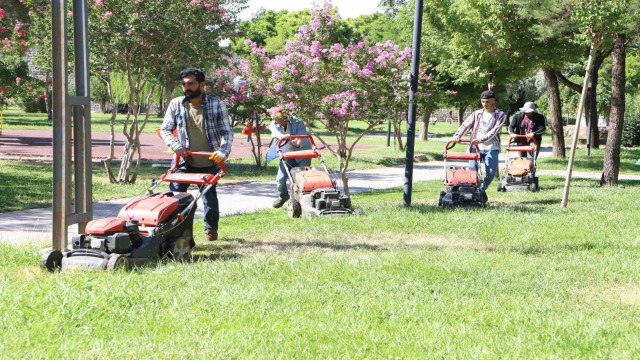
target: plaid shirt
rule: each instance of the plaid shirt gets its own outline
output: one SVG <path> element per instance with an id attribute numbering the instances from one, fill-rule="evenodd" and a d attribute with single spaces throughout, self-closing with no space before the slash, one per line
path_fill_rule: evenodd
<path id="1" fill-rule="evenodd" d="M 228 157 L 230 153 L 233 139 L 233 132 L 230 122 L 228 118 L 226 106 L 220 99 L 204 94 L 202 106 L 204 110 L 204 118 L 205 130 L 211 151 L 221 151 L 224 155 Z M 170 102 L 161 127 L 161 136 L 168 147 L 175 151 L 181 148 L 189 149 L 190 144 L 187 132 L 187 113 L 185 104 L 188 100 L 183 96 L 174 99 Z M 177 128 L 177 138 L 173 136 L 172 131 Z M 181 164 L 185 161 L 181 158 Z"/>
<path id="2" fill-rule="evenodd" d="M 480 124 L 483 120 L 484 110 L 480 109 L 475 111 L 464 121 L 456 132 L 454 136 L 462 137 L 472 128 L 471 140 L 477 140 L 480 144 L 480 150 L 501 150 L 501 140 L 500 135 L 501 129 L 506 119 L 506 114 L 499 109 L 495 109 L 494 117 L 493 118 L 494 122 L 489 124 Z M 479 134 L 480 125 L 484 125 L 489 128 L 489 130 Z"/>

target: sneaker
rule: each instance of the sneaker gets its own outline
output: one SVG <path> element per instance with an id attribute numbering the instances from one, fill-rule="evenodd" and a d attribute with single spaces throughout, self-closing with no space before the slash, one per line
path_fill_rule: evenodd
<path id="1" fill-rule="evenodd" d="M 280 197 L 277 200 L 276 199 L 272 205 L 275 208 L 279 208 L 283 206 L 289 199 L 289 197 L 284 198 Z"/>
<path id="2" fill-rule="evenodd" d="M 205 236 L 206 240 L 212 242 L 212 241 L 216 241 L 218 238 L 218 232 L 210 229 L 206 229 L 205 232 Z"/>

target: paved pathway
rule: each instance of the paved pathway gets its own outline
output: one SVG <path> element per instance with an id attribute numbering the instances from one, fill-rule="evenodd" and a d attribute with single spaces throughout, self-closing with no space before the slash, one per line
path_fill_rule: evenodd
<path id="1" fill-rule="evenodd" d="M 218 188 L 218 194 L 221 216 L 226 215 L 253 212 L 261 209 L 270 208 L 272 203 L 276 199 L 275 188 L 275 183 L 244 182 L 220 184 Z M 0 242 L 19 243 L 26 239 L 45 239 L 50 238 L 51 230 L 52 208 L 43 208 L 24 211 L 5 213 L 0 214 Z M 349 179 L 350 188 L 353 193 L 402 186 L 404 182 L 404 166 L 396 166 L 385 168 L 349 172 Z M 438 180 L 442 178 L 442 162 L 429 162 L 427 163 L 415 163 L 414 168 L 414 181 Z M 115 216 L 124 203 L 130 201 L 130 198 L 114 200 L 94 203 L 94 218 Z M 202 204 L 200 202 L 196 215 L 197 219 L 202 217 Z M 69 226 L 69 234 L 77 234 L 77 226 Z"/>

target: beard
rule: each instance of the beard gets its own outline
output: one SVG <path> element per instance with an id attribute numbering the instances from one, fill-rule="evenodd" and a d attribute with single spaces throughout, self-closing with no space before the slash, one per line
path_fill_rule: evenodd
<path id="1" fill-rule="evenodd" d="M 184 94 L 187 99 L 191 99 L 198 98 L 202 95 L 202 91 L 199 88 L 194 91 L 190 90 L 188 90 L 184 91 Z"/>

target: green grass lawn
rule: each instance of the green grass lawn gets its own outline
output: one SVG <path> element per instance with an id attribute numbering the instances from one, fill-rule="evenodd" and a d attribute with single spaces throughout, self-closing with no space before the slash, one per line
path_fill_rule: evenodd
<path id="1" fill-rule="evenodd" d="M 52 122 L 47 118 L 47 114 L 43 113 L 27 113 L 17 108 L 2 109 L 4 121 L 3 129 L 16 130 L 48 130 L 52 128 Z M 91 128 L 92 132 L 110 132 L 109 125 L 112 114 L 106 114 L 95 112 L 91 114 Z M 154 133 L 155 129 L 159 128 L 162 122 L 162 118 L 160 118 L 155 115 L 150 114 L 148 121 L 143 131 L 145 133 Z M 117 131 L 124 122 L 126 115 L 122 114 L 118 114 L 115 122 Z M 141 117 L 138 119 L 142 120 L 145 118 Z"/>
<path id="2" fill-rule="evenodd" d="M 563 178 L 542 177 L 540 193 L 520 192 L 496 193 L 494 186 L 489 191 L 490 206 L 482 210 L 441 210 L 435 206 L 440 182 L 414 183 L 414 206 L 402 207 L 402 188 L 354 195 L 353 202 L 364 209 L 362 217 L 289 220 L 284 210 L 268 210 L 249 215 L 229 216 L 221 218 L 221 242 L 205 243 L 201 220 L 196 223 L 197 261 L 191 264 L 165 263 L 128 272 L 101 272 L 43 273 L 38 264 L 40 246 L 11 247 L 0 244 L 0 313 L 6 314 L 0 324 L 0 358 L 47 358 L 63 356 L 73 358 L 446 358 L 639 358 L 640 278 L 638 214 L 640 184 L 628 182 L 617 188 L 600 188 L 592 181 L 574 180 L 568 209 L 560 209 Z"/>
<path id="3" fill-rule="evenodd" d="M 586 157 L 586 149 L 582 148 L 576 150 L 574 161 L 574 171 L 586 171 L 602 173 L 603 167 L 605 148 L 598 149 L 591 149 L 591 157 Z M 620 159 L 620 174 L 627 174 L 640 175 L 640 165 L 635 164 L 640 158 L 640 149 L 636 148 L 630 148 L 621 150 Z M 538 168 L 548 170 L 566 170 L 570 151 L 568 148 L 566 154 L 566 158 L 552 158 L 552 157 L 540 159 Z"/>

